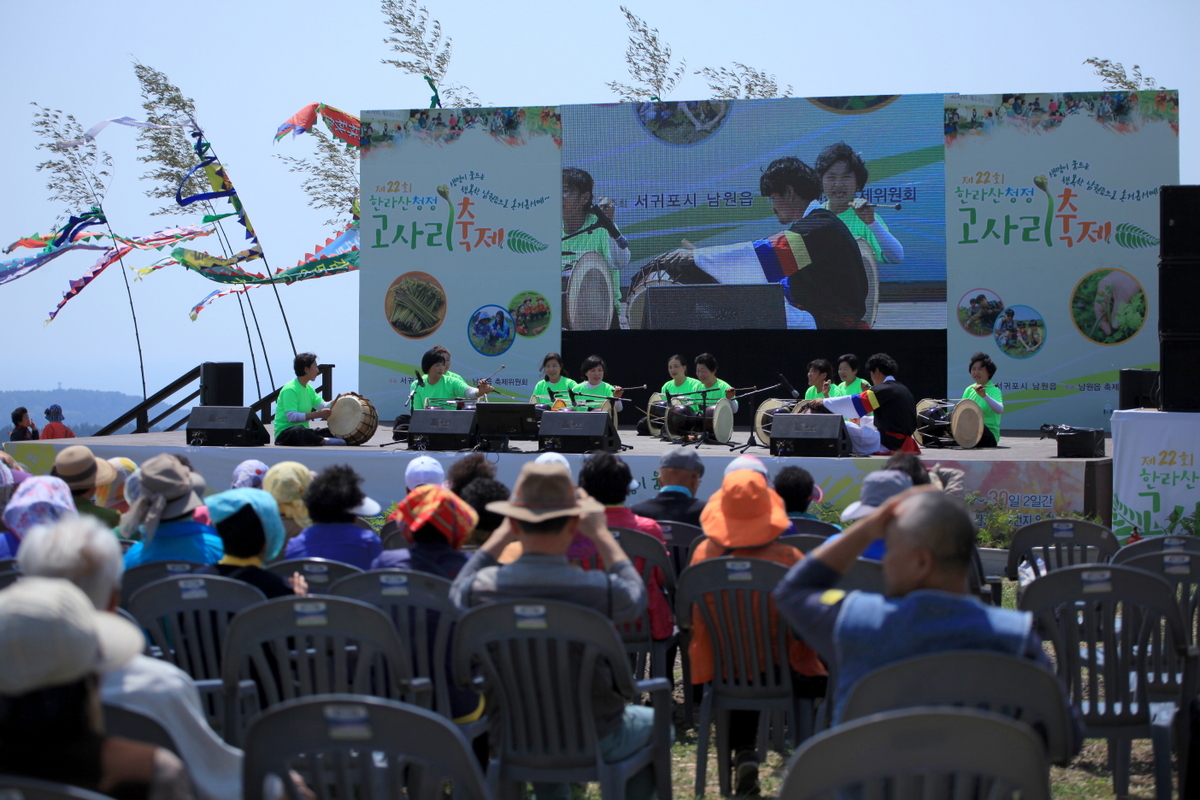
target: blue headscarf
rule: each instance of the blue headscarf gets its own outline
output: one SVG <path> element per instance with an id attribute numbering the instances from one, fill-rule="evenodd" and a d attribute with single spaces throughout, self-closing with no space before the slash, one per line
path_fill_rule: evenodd
<path id="1" fill-rule="evenodd" d="M 65 419 L 60 405 L 54 404 L 44 411 L 46 420 L 50 422 L 61 422 Z"/>
<path id="2" fill-rule="evenodd" d="M 212 523 L 216 526 L 246 506 L 250 506 L 260 522 L 266 539 L 266 546 L 265 560 L 269 561 L 277 557 L 282 549 L 285 539 L 285 533 L 277 504 L 273 496 L 264 490 L 251 488 L 241 488 L 230 490 L 207 497 L 205 501 Z"/>

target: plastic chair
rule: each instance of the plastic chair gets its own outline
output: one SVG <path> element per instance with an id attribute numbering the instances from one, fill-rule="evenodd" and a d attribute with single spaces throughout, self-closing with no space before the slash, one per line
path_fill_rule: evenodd
<path id="1" fill-rule="evenodd" d="M 778 539 L 779 542 L 795 547 L 807 555 L 826 541 L 827 537 L 823 535 L 815 534 L 798 534 L 783 536 Z"/>
<path id="2" fill-rule="evenodd" d="M 687 565 L 686 559 L 692 542 L 704 536 L 703 530 L 697 526 L 681 522 L 665 520 L 657 520 L 666 542 L 670 551 L 676 574 L 680 574 Z"/>
<path id="3" fill-rule="evenodd" d="M 1019 581 L 1018 568 L 1022 561 L 1028 561 L 1036 578 L 1049 571 L 1079 564 L 1107 563 L 1121 546 L 1110 529 L 1098 524 L 1074 519 L 1046 519 L 1019 528 L 1013 533 L 1005 575 L 1010 580 Z"/>
<path id="4" fill-rule="evenodd" d="M 382 539 L 384 550 L 405 549 L 409 547 L 410 543 L 406 535 L 402 532 L 393 530 Z"/>
<path id="5" fill-rule="evenodd" d="M 497 732 L 487 777 L 492 796 L 499 799 L 501 787 L 524 782 L 599 781 L 603 800 L 623 800 L 627 781 L 645 767 L 653 764 L 658 798 L 672 798 L 670 746 L 671 742 L 670 682 L 660 677 L 635 682 L 627 668 L 625 649 L 611 621 L 596 611 L 569 603 L 533 599 L 490 604 L 469 610 L 459 619 L 453 651 L 455 676 L 461 686 L 471 685 L 475 663 L 481 668 L 488 691 L 488 714 Z M 654 711 L 653 739 L 649 745 L 619 763 L 604 763 L 600 753 L 592 703 L 593 681 L 599 676 L 629 700 L 641 692 L 651 695 Z"/>
<path id="6" fill-rule="evenodd" d="M 158 657 L 178 667 L 192 677 L 200 693 L 208 723 L 219 735 L 225 729 L 224 708 L 221 698 L 224 640 L 233 617 L 245 608 L 267 601 L 265 595 L 258 589 L 245 582 L 219 576 L 187 573 L 161 579 L 144 586 L 134 593 L 128 604 L 128 610 L 146 634 Z M 251 692 L 254 686 L 248 685 L 242 692 Z"/>
<path id="7" fill-rule="evenodd" d="M 103 703 L 104 730 L 106 734 L 149 744 L 168 750 L 178 756 L 180 755 L 172 736 L 160 722 L 152 717 L 136 710 L 113 704 Z"/>
<path id="8" fill-rule="evenodd" d="M 334 560 L 321 558 L 295 558 L 268 564 L 263 568 L 286 580 L 292 577 L 293 573 L 298 572 L 305 578 L 310 594 L 326 594 L 334 583 L 347 576 L 364 572 L 365 571 L 355 566 Z"/>
<path id="9" fill-rule="evenodd" d="M 843 708 L 841 720 L 846 722 L 884 712 L 923 706 L 948 706 L 965 707 L 997 713 L 1028 725 L 1043 739 L 1049 761 L 1064 766 L 1072 760 L 1072 722 L 1062 687 L 1053 673 L 1029 659 L 988 651 L 950 651 L 902 660 L 868 673 L 850 689 Z"/>
<path id="10" fill-rule="evenodd" d="M 845 575 L 839 580 L 837 587 L 848 592 L 856 590 L 881 594 L 885 594 L 885 587 L 881 561 L 873 560 L 860 557 Z"/>
<path id="11" fill-rule="evenodd" d="M 406 645 L 401 642 L 390 619 L 380 609 L 363 602 L 346 598 L 326 597 L 282 597 L 247 608 L 233 619 L 226 634 L 222 675 L 225 700 L 225 740 L 236 746 L 240 743 L 249 714 L 295 698 L 334 693 L 351 693 L 414 701 L 421 705 L 429 706 L 431 690 L 429 679 L 413 677 Z M 244 709 L 240 684 L 247 679 L 256 681 L 258 708 L 248 712 Z"/>
<path id="12" fill-rule="evenodd" d="M 8 800 L 112 800 L 108 796 L 70 785 L 16 776 L 0 775 L 0 796 Z"/>
<path id="13" fill-rule="evenodd" d="M 145 563 L 131 568 L 124 571 L 121 579 L 120 602 L 121 607 L 128 608 L 129 602 L 134 594 L 144 586 L 167 577 L 187 574 L 204 565 L 195 562 L 176 560 Z"/>
<path id="14" fill-rule="evenodd" d="M 352 695 L 330 694 L 285 702 L 261 715 L 246 734 L 243 774 L 243 800 L 263 800 L 279 796 L 263 787 L 275 783 L 289 800 L 301 800 L 294 783 L 286 777 L 292 769 L 299 773 L 318 799 L 349 798 L 356 800 L 389 800 L 406 796 L 412 800 L 442 800 L 447 782 L 453 784 L 453 796 L 461 800 L 489 800 L 482 774 L 467 742 L 453 724 L 430 711 L 394 701 Z"/>
<path id="15" fill-rule="evenodd" d="M 1154 535 L 1146 537 L 1137 542 L 1123 546 L 1113 555 L 1110 563 L 1117 564 L 1123 564 L 1134 558 L 1153 553 L 1167 552 L 1180 554 L 1185 553 L 1200 553 L 1200 538 L 1191 536 Z"/>
<path id="16" fill-rule="evenodd" d="M 1128 795 L 1131 739 L 1150 738 L 1153 744 L 1157 798 L 1171 797 L 1171 727 L 1178 722 L 1177 741 L 1186 742 L 1186 707 L 1195 693 L 1196 648 L 1188 646 L 1185 628 L 1173 587 L 1161 577 L 1128 566 L 1088 565 L 1058 569 L 1030 583 L 1018 605 L 1031 612 L 1054 647 L 1056 670 L 1068 687 L 1073 704 L 1080 710 L 1088 738 L 1106 738 L 1116 795 Z"/>
<path id="17" fill-rule="evenodd" d="M 1188 645 L 1197 645 L 1197 630 L 1200 625 L 1200 551 L 1192 553 L 1174 550 L 1147 551 L 1143 549 L 1143 554 L 1128 559 L 1122 565 L 1151 572 L 1167 580 L 1174 588 L 1188 638 Z"/>
<path id="18" fill-rule="evenodd" d="M 813 520 L 802 518 L 789 518 L 795 529 L 795 535 L 815 535 L 826 537 L 839 533 L 840 531 L 835 525 L 819 520 Z"/>
<path id="19" fill-rule="evenodd" d="M 652 570 L 657 567 L 662 575 L 660 586 L 666 597 L 668 606 L 673 612 L 676 587 L 676 575 L 672 561 L 662 543 L 654 537 L 635 530 L 616 527 L 611 530 L 630 559 L 642 558 L 641 578 L 650 591 Z M 619 631 L 627 651 L 639 655 L 633 673 L 639 677 L 644 673 L 645 661 L 649 660 L 649 677 L 673 678 L 671 666 L 668 662 L 669 653 L 678 645 L 678 629 L 665 639 L 657 640 L 652 639 L 649 610 L 643 613 L 639 624 L 630 624 L 622 626 Z M 690 667 L 685 663 L 684 672 L 685 685 L 690 681 Z"/>
<path id="20" fill-rule="evenodd" d="M 676 619 L 681 628 L 693 629 L 698 614 L 710 634 L 714 657 L 713 680 L 705 685 L 699 721 L 695 791 L 698 797 L 705 792 L 710 726 L 715 720 L 720 794 L 727 796 L 731 791 L 731 770 L 728 736 L 730 710 L 792 713 L 793 744 L 812 733 L 813 700 L 795 696 L 788 656 L 788 628 L 778 616 L 770 594 L 787 573 L 787 568 L 777 563 L 758 559 L 723 557 L 692 564 L 678 579 Z"/>
<path id="21" fill-rule="evenodd" d="M 1042 743 L 1028 726 L 989 712 L 951 708 L 918 708 L 877 714 L 847 723 L 810 739 L 791 759 L 779 795 L 780 800 L 805 800 L 835 797 L 1020 797 L 1024 800 L 1050 800 L 1049 770 Z"/>

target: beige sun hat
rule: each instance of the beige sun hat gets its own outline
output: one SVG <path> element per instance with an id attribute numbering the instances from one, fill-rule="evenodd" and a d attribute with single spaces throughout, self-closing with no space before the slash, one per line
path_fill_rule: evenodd
<path id="1" fill-rule="evenodd" d="M 111 484 L 117 477 L 117 472 L 114 466 L 107 461 L 96 457 L 87 446 L 75 445 L 64 448 L 56 454 L 51 475 L 63 479 L 73 492 Z"/>
<path id="2" fill-rule="evenodd" d="M 487 510 L 522 521 L 535 523 L 561 517 L 579 516 L 596 511 L 603 511 L 604 506 L 591 498 L 580 499 L 573 484 L 570 472 L 559 464 L 527 463 L 522 470 L 509 501 L 494 501 L 486 505 Z"/>

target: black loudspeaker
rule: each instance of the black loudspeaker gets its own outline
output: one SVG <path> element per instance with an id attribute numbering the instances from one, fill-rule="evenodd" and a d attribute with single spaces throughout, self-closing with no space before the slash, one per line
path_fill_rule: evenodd
<path id="1" fill-rule="evenodd" d="M 771 456 L 802 456 L 811 457 L 851 455 L 851 445 L 842 415 L 834 414 L 783 414 L 774 416 L 771 428 L 770 450 Z"/>
<path id="2" fill-rule="evenodd" d="M 1172 335 L 1163 333 L 1160 337 L 1161 410 L 1169 411 L 1200 412 L 1200 395 L 1196 392 L 1200 384 L 1200 334 L 1190 335 Z"/>
<path id="3" fill-rule="evenodd" d="M 214 406 L 199 406 L 193 408 L 190 414 L 186 431 L 186 439 L 190 446 L 259 446 L 269 444 L 271 440 L 270 435 L 260 420 L 250 408 L 244 407 Z"/>
<path id="4" fill-rule="evenodd" d="M 1160 255 L 1164 258 L 1178 258 L 1185 257 L 1200 258 L 1200 186 L 1190 185 L 1185 186 L 1172 185 L 1160 187 Z"/>
<path id="5" fill-rule="evenodd" d="M 200 406 L 211 406 L 239 407 L 244 405 L 243 392 L 243 362 L 204 362 L 200 368 Z"/>
<path id="6" fill-rule="evenodd" d="M 1058 458 L 1105 458 L 1105 431 L 1101 429 L 1077 428 L 1062 426 L 1059 430 L 1056 437 Z"/>
<path id="7" fill-rule="evenodd" d="M 1160 334 L 1177 334 L 1200 335 L 1200 316 L 1194 312 L 1194 298 L 1200 295 L 1200 186 L 1162 186 L 1160 193 L 1159 330 Z"/>
<path id="8" fill-rule="evenodd" d="M 1121 369 L 1119 373 L 1119 410 L 1150 408 L 1159 408 L 1159 399 L 1158 384 L 1159 374 L 1158 370 L 1142 369 Z"/>
<path id="9" fill-rule="evenodd" d="M 413 411 L 408 429 L 408 450 L 456 450 L 469 449 L 475 445 L 475 438 L 472 433 L 475 411 L 469 410 L 418 409 Z"/>
<path id="10" fill-rule="evenodd" d="M 617 452 L 621 447 L 619 435 L 612 422 L 611 416 L 607 413 L 555 411 L 542 414 L 538 437 L 539 449 L 546 451 L 581 453 L 594 451 Z"/>

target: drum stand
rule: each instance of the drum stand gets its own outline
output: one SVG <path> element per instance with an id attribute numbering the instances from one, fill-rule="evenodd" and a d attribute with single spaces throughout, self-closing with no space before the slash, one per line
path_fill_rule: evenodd
<path id="1" fill-rule="evenodd" d="M 752 426 L 749 432 L 749 436 L 747 442 L 742 445 L 730 444 L 731 451 L 735 450 L 741 453 L 745 453 L 749 448 L 757 446 L 769 449 L 769 445 L 764 444 L 758 441 Z"/>

